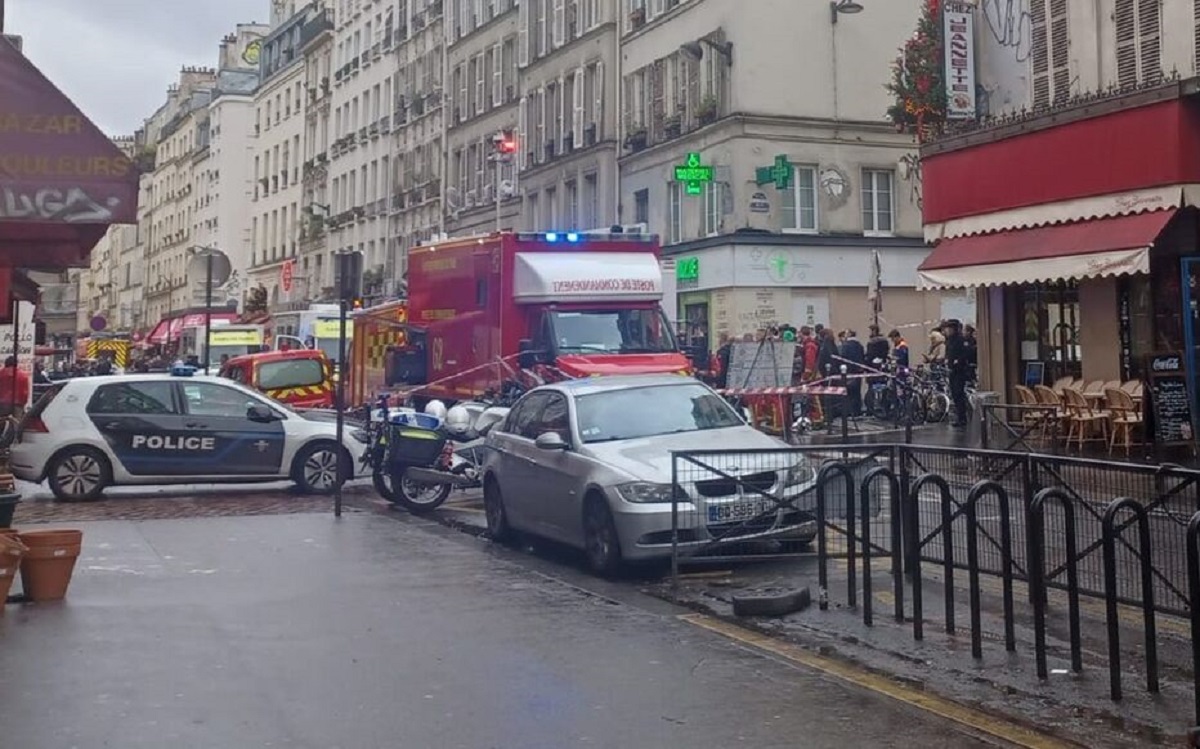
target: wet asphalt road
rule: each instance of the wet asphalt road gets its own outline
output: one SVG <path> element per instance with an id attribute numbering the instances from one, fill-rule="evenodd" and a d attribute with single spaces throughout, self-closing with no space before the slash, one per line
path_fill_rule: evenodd
<path id="1" fill-rule="evenodd" d="M 67 604 L 8 607 L 0 618 L 1 744 L 26 749 L 208 747 L 559 749 L 571 746 L 720 748 L 987 747 L 933 716 L 739 647 L 677 619 L 681 611 L 634 594 L 622 594 L 620 602 L 584 590 L 524 562 L 520 555 L 422 521 L 352 512 L 336 522 L 326 513 L 73 523 L 85 530 L 85 546 Z"/>

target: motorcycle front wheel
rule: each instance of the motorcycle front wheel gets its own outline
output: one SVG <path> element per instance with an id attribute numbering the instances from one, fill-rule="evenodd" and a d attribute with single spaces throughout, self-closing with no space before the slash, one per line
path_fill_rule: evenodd
<path id="1" fill-rule="evenodd" d="M 407 476 L 403 465 L 392 466 L 390 477 L 390 485 L 393 495 L 392 502 L 402 506 L 413 514 L 423 514 L 431 511 L 443 504 L 450 494 L 452 487 L 448 484 L 428 484 L 414 481 Z"/>
<path id="2" fill-rule="evenodd" d="M 372 473 L 372 482 L 375 489 L 381 497 L 390 503 L 395 503 L 396 501 L 394 493 L 392 489 L 391 477 L 387 472 L 376 469 Z"/>

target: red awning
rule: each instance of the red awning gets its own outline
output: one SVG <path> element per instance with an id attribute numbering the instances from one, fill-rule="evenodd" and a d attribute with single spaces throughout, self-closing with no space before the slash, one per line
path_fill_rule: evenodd
<path id="1" fill-rule="evenodd" d="M 1169 210 L 1066 224 L 947 239 L 938 244 L 918 269 L 919 285 L 923 288 L 947 288 L 976 287 L 1110 276 L 1149 272 L 1149 250 L 1177 211 Z"/>
<path id="2" fill-rule="evenodd" d="M 144 339 L 150 345 L 157 345 L 169 342 L 174 343 L 180 339 L 183 329 L 187 327 L 204 327 L 205 313 L 190 313 L 182 316 L 160 321 Z M 235 322 L 238 314 L 229 312 L 213 312 L 211 316 L 212 322 Z"/>
<path id="3" fill-rule="evenodd" d="M 962 148 L 939 151 L 932 146 L 923 152 L 919 170 L 923 188 L 922 213 L 926 225 L 957 222 L 968 228 L 947 231 L 946 236 L 981 233 L 987 230 L 1022 228 L 1171 208 L 1178 206 L 1183 185 L 1200 183 L 1200 107 L 1194 101 L 1174 100 L 1093 116 Z M 995 221 L 966 221 L 968 217 L 996 216 Z M 1175 187 L 1175 198 L 1163 198 L 1169 187 Z M 1046 209 L 1046 205 L 1066 204 L 1061 211 Z"/>
<path id="4" fill-rule="evenodd" d="M 110 224 L 137 222 L 138 172 L 130 159 L 106 136 L 13 45 L 0 42 L 0 245 L 3 249 L 2 260 L 6 265 L 42 269 L 58 269 L 68 266 L 86 266 L 89 252 Z"/>

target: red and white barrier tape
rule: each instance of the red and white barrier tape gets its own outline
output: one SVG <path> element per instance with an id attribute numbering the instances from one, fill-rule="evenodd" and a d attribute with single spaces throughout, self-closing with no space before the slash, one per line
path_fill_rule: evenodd
<path id="1" fill-rule="evenodd" d="M 846 395 L 847 389 L 843 387 L 819 386 L 808 386 L 777 387 L 767 388 L 736 388 L 716 389 L 717 393 L 728 396 L 773 396 L 796 395 Z"/>

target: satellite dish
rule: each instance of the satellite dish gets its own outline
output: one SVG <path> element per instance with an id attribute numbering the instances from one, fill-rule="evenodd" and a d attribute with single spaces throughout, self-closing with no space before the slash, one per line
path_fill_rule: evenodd
<path id="1" fill-rule="evenodd" d="M 212 283 L 213 287 L 221 286 L 228 281 L 232 273 L 231 263 L 227 255 L 223 252 L 214 248 L 200 248 L 188 262 L 188 278 L 192 283 L 197 281 L 203 286 L 207 278 L 207 270 L 210 256 L 212 264 Z"/>

